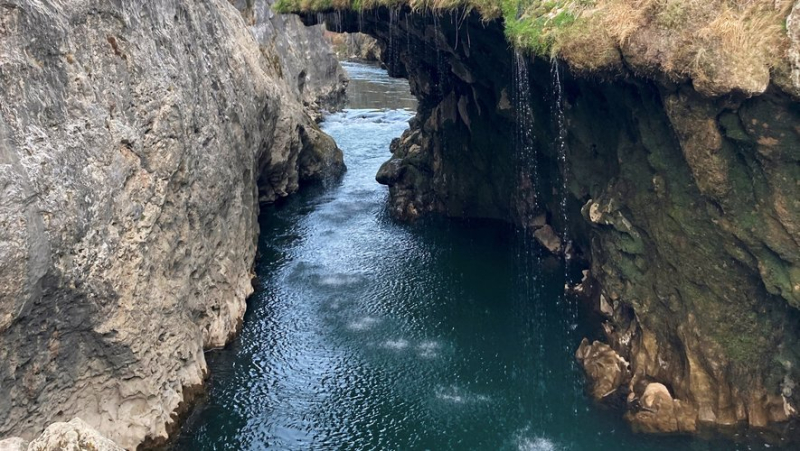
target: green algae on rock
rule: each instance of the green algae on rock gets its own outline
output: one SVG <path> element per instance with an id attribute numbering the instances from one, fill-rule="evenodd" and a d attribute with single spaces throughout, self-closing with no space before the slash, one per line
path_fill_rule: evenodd
<path id="1" fill-rule="evenodd" d="M 753 3 L 746 20 L 727 10 L 705 24 L 695 2 L 649 2 L 658 15 L 630 15 L 626 39 L 603 45 L 603 34 L 590 46 L 555 38 L 547 53 L 535 50 L 526 59 L 509 46 L 509 24 L 471 4 L 454 3 L 458 13 L 429 12 L 405 3 L 376 7 L 367 14 L 346 10 L 330 15 L 306 14 L 306 22 L 329 21 L 345 31 L 362 31 L 376 37 L 384 48 L 384 60 L 393 74 L 407 76 L 420 107 L 409 131 L 392 145 L 393 158 L 380 169 L 377 180 L 390 186 L 390 210 L 399 218 L 412 219 L 433 211 L 451 216 L 501 218 L 536 230 L 542 216 L 557 231 L 568 229 L 577 252 L 591 262 L 590 274 L 600 288 L 586 291 L 607 319 L 603 326 L 610 349 L 631 366 L 623 372 L 589 379 L 623 381 L 612 397 L 620 397 L 635 428 L 650 432 L 691 432 L 707 426 L 722 428 L 743 425 L 790 434 L 800 399 L 794 387 L 800 376 L 798 292 L 800 197 L 800 128 L 800 109 L 784 73 L 791 72 L 784 30 L 773 36 L 769 17 L 786 17 L 786 3 Z M 761 22 L 775 46 L 747 48 L 728 65 L 692 64 L 677 56 L 692 45 L 648 38 L 671 27 L 686 27 L 684 8 L 691 8 L 692 24 L 710 27 L 705 36 L 718 47 L 699 60 L 735 50 L 711 30 L 745 29 Z M 538 57 L 555 54 L 574 70 L 562 74 L 569 196 L 563 212 L 553 190 L 561 181 L 556 144 L 559 133 L 553 115 L 553 64 Z M 563 20 L 565 35 L 579 25 L 596 3 L 586 4 L 574 22 Z M 766 77 L 751 76 L 758 64 L 740 73 L 740 63 L 750 59 L 764 65 Z M 529 148 L 519 152 L 520 115 L 529 115 L 524 124 Z M 582 359 L 590 373 L 600 366 L 590 357 L 612 354 L 587 352 Z M 609 61 L 590 65 L 585 58 L 574 58 L 578 50 Z M 520 173 L 521 165 L 536 164 L 536 177 Z M 609 68 L 626 73 L 624 77 L 605 77 Z M 295 9 L 314 10 L 312 3 Z"/>

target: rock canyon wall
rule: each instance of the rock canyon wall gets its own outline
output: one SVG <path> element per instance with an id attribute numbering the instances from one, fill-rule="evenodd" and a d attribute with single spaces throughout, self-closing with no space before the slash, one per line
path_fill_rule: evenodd
<path id="1" fill-rule="evenodd" d="M 340 101 L 344 80 L 329 50 L 316 52 L 307 69 L 287 59 L 293 52 L 298 61 L 307 59 L 309 31 L 285 19 L 281 29 L 263 19 L 269 14 L 265 2 L 248 2 L 240 11 L 226 0 L 43 1 L 13 0 L 0 2 L 0 420 L 0 437 L 18 435 L 30 440 L 49 424 L 78 418 L 125 448 L 163 441 L 188 397 L 202 384 L 207 369 L 203 350 L 224 345 L 238 330 L 250 292 L 258 229 L 259 201 L 270 202 L 296 191 L 300 184 L 343 169 L 341 151 L 317 127 L 302 105 L 334 105 Z M 291 43 L 293 26 L 308 39 Z M 303 71 L 308 82 L 297 84 Z"/>
<path id="2" fill-rule="evenodd" d="M 557 254 L 565 250 L 587 262 L 589 276 L 581 287 L 604 317 L 605 344 L 585 342 L 578 351 L 597 400 L 619 399 L 635 427 L 647 432 L 694 432 L 707 426 L 717 429 L 744 425 L 796 435 L 800 354 L 800 228 L 800 104 L 790 75 L 796 71 L 796 47 L 787 47 L 783 62 L 772 70 L 758 65 L 719 67 L 717 79 L 710 64 L 673 77 L 657 59 L 678 51 L 673 42 L 646 39 L 647 27 L 620 48 L 613 42 L 608 64 L 591 68 L 538 58 L 509 46 L 507 24 L 464 9 L 428 11 L 424 8 L 377 7 L 359 12 L 346 10 L 304 16 L 308 23 L 327 22 L 330 30 L 361 31 L 376 37 L 384 50 L 382 59 L 393 75 L 407 77 L 419 101 L 419 111 L 408 132 L 393 143 L 391 159 L 379 170 L 378 181 L 389 186 L 391 211 L 399 218 L 413 219 L 432 211 L 458 217 L 500 218 L 521 225 Z M 751 77 L 736 75 L 743 66 L 761 71 Z M 788 21 L 789 37 L 798 34 L 791 15 Z"/>

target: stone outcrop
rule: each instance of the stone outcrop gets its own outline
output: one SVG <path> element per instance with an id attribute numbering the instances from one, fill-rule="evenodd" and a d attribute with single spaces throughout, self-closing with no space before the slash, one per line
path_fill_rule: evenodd
<path id="1" fill-rule="evenodd" d="M 591 385 L 591 395 L 597 401 L 602 401 L 611 396 L 630 379 L 630 364 L 613 350 L 609 345 L 596 341 L 590 344 L 588 340 L 584 338 L 576 353 L 577 360 L 582 363 Z"/>
<path id="2" fill-rule="evenodd" d="M 666 386 L 660 383 L 649 383 L 645 387 L 641 398 L 637 398 L 634 393 L 630 393 L 628 400 L 630 408 L 626 414 L 626 418 L 633 424 L 635 430 L 648 433 L 674 433 L 678 432 L 687 433 L 696 432 L 697 428 L 696 422 L 697 413 L 692 405 L 673 398 Z"/>
<path id="3" fill-rule="evenodd" d="M 308 110 L 315 113 L 315 119 L 320 120 L 320 110 L 337 110 L 343 107 L 346 99 L 347 77 L 329 43 L 323 35 L 323 26 L 306 27 L 298 16 L 277 14 L 272 10 L 274 0 L 230 0 L 242 13 L 243 17 L 250 28 L 268 62 L 276 69 L 287 82 L 291 90 Z"/>
<path id="4" fill-rule="evenodd" d="M 12 0 L 0 3 L 0 363 L 0 436 L 35 437 L 49 424 L 77 417 L 126 449 L 163 440 L 207 371 L 203 350 L 224 345 L 237 331 L 250 293 L 258 227 L 259 199 L 267 203 L 294 192 L 302 182 L 342 169 L 342 154 L 320 130 L 298 101 L 297 83 L 287 82 L 279 52 L 257 41 L 238 10 L 225 0 L 42 1 Z"/>
<path id="5" fill-rule="evenodd" d="M 705 78 L 702 91 L 694 88 L 689 79 L 677 80 L 620 66 L 623 76 L 606 79 L 571 73 L 563 66 L 510 51 L 501 23 L 483 20 L 477 13 L 428 15 L 402 7 L 395 12 L 382 7 L 365 14 L 340 12 L 326 19 L 347 31 L 361 30 L 377 38 L 386 49 L 383 58 L 392 75 L 408 77 L 420 107 L 409 131 L 392 144 L 392 157 L 379 171 L 377 179 L 390 187 L 389 208 L 396 217 L 409 220 L 434 211 L 451 216 L 498 218 L 516 223 L 532 231 L 543 227 L 542 216 L 556 236 L 566 229 L 578 255 L 590 263 L 592 300 L 605 317 L 606 352 L 594 352 L 601 359 L 583 358 L 591 379 L 601 382 L 590 391 L 603 395 L 616 387 L 626 394 L 627 416 L 640 430 L 654 432 L 685 432 L 706 426 L 725 427 L 743 425 L 789 433 L 797 419 L 799 367 L 800 219 L 800 118 L 794 86 L 778 72 L 757 90 L 710 88 L 717 81 Z M 613 368 L 614 355 L 630 365 L 603 376 L 601 368 Z M 622 63 L 643 54 L 628 46 Z M 786 26 L 791 36 L 797 36 L 793 12 Z M 307 15 L 306 21 L 316 22 L 321 16 Z M 719 83 L 749 82 L 726 78 Z M 652 50 L 639 41 L 641 52 Z"/>

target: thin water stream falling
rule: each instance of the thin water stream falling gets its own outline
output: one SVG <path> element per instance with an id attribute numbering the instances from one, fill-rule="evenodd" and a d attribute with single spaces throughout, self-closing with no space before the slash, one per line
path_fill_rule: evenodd
<path id="1" fill-rule="evenodd" d="M 541 263 L 539 254 L 534 247 L 533 231 L 529 227 L 531 216 L 537 214 L 538 198 L 538 162 L 533 132 L 533 113 L 531 107 L 530 83 L 527 59 L 517 50 L 514 61 L 514 83 L 513 100 L 516 113 L 515 130 L 515 159 L 518 175 L 518 193 L 522 207 L 520 211 L 522 226 L 518 233 L 517 257 L 521 266 L 520 278 L 522 282 L 522 290 L 518 302 L 525 303 L 533 302 L 534 294 L 540 290 L 539 270 Z M 526 321 L 527 341 L 534 350 L 531 354 L 532 366 L 536 370 L 531 382 L 531 390 L 534 395 L 532 401 L 534 416 L 533 421 L 535 427 L 541 427 L 544 423 L 547 410 L 544 395 L 545 387 L 540 386 L 537 382 L 545 380 L 546 366 L 534 364 L 545 359 L 545 339 L 541 325 L 547 321 L 546 311 L 539 306 L 533 305 L 531 309 L 522 310 L 531 313 L 531 317 Z"/>
<path id="2" fill-rule="evenodd" d="M 556 138 L 555 145 L 561 182 L 559 188 L 559 207 L 561 218 L 561 229 L 559 234 L 562 240 L 562 253 L 563 271 L 565 283 L 565 294 L 561 299 L 560 305 L 568 312 L 564 325 L 566 334 L 574 335 L 579 320 L 578 315 L 578 309 L 575 300 L 571 300 L 566 294 L 570 281 L 570 256 L 571 248 L 568 206 L 569 186 L 569 168 L 567 158 L 568 151 L 567 144 L 567 126 L 564 111 L 564 105 L 563 86 L 557 58 L 551 58 L 551 73 L 553 97 L 552 113 L 556 130 Z M 581 386 L 576 383 L 573 387 L 573 412 L 577 417 L 577 400 L 580 396 Z M 573 360 L 572 366 L 577 368 L 577 363 Z M 566 353 L 570 349 L 565 349 Z"/>
<path id="3" fill-rule="evenodd" d="M 389 30 L 389 42 L 387 52 L 388 50 L 388 64 L 390 73 L 394 72 L 395 64 L 395 58 L 397 53 L 394 42 L 395 40 L 394 36 L 396 29 L 396 22 L 397 10 L 394 8 L 389 8 L 389 17 L 390 21 Z"/>
<path id="4" fill-rule="evenodd" d="M 208 399 L 190 416 L 173 448 L 177 450 L 558 450 L 593 451 L 690 449 L 694 451 L 733 450 L 738 446 L 680 437 L 657 437 L 632 434 L 617 412 L 599 410 L 582 394 L 575 400 L 573 387 L 584 379 L 573 365 L 576 338 L 594 333 L 579 323 L 575 334 L 564 333 L 564 323 L 573 319 L 557 302 L 563 295 L 564 276 L 560 264 L 541 257 L 529 236 L 502 222 L 432 218 L 405 225 L 392 220 L 386 211 L 387 191 L 373 180 L 380 165 L 389 158 L 389 143 L 406 129 L 414 105 L 406 82 L 389 78 L 381 68 L 355 63 L 344 64 L 352 80 L 349 109 L 326 117 L 322 125 L 344 151 L 348 170 L 341 182 L 329 187 L 313 187 L 261 212 L 256 292 L 250 299 L 241 334 L 228 349 L 207 354 L 210 372 Z M 515 104 L 521 113 L 516 139 L 520 142 L 520 172 L 529 179 L 536 178 L 535 156 L 527 65 L 517 64 Z"/>

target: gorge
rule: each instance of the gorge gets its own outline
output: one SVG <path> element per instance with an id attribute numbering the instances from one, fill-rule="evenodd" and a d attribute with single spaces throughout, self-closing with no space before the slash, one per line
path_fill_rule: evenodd
<path id="1" fill-rule="evenodd" d="M 547 16 L 539 2 L 523 2 L 514 22 L 487 17 L 481 3 L 372 3 L 350 7 L 348 2 L 298 4 L 286 1 L 284 10 L 312 12 L 303 17 L 307 23 L 326 22 L 331 29 L 368 33 L 380 41 L 385 64 L 393 75 L 407 77 L 421 105 L 409 131 L 392 146 L 393 158 L 379 170 L 378 181 L 389 186 L 391 208 L 396 218 L 413 219 L 434 211 L 452 217 L 499 218 L 525 227 L 556 252 L 567 246 L 554 233 L 565 229 L 576 254 L 591 263 L 584 290 L 604 315 L 605 343 L 583 343 L 578 353 L 593 385 L 594 398 L 619 397 L 629 407 L 626 416 L 637 430 L 653 432 L 692 432 L 711 426 L 722 429 L 744 424 L 756 429 L 774 427 L 785 433 L 795 432 L 798 322 L 798 220 L 800 213 L 797 86 L 791 80 L 798 68 L 789 55 L 796 54 L 794 20 L 786 1 L 762 7 L 786 11 L 789 38 L 774 44 L 786 52 L 778 63 L 769 62 L 772 47 L 755 57 L 759 49 L 708 48 L 708 60 L 683 72 L 666 67 L 677 62 L 678 43 L 649 38 L 667 33 L 656 5 L 623 42 L 591 44 L 581 37 L 565 39 L 551 63 L 513 40 L 528 37 L 519 27 L 531 10 L 555 21 L 570 9 L 557 1 Z M 593 51 L 590 58 L 579 52 L 578 44 Z M 558 151 L 566 148 L 566 173 Z M 565 173 L 568 196 L 559 191 Z M 520 157 L 533 169 L 520 171 Z M 732 65 L 747 56 L 747 66 Z"/>
<path id="2" fill-rule="evenodd" d="M 165 446 L 210 376 L 210 398 L 194 410 L 174 446 L 180 449 L 252 448 L 463 449 L 727 449 L 797 445 L 800 321 L 800 39 L 795 2 L 772 0 L 700 2 L 673 0 L 387 2 L 281 0 L 278 10 L 300 14 L 305 24 L 371 35 L 390 76 L 407 79 L 413 99 L 375 70 L 352 64 L 351 105 L 343 113 L 322 114 L 343 107 L 346 79 L 317 27 L 306 29 L 297 17 L 276 15 L 265 0 L 61 2 L 16 0 L 0 2 L 0 437 L 32 439 L 51 423 L 95 429 L 124 448 Z M 242 337 L 220 353 L 205 353 L 234 340 L 248 306 Z M 389 90 L 389 96 L 363 95 L 363 89 Z M 284 202 L 303 183 L 310 189 Z"/>

